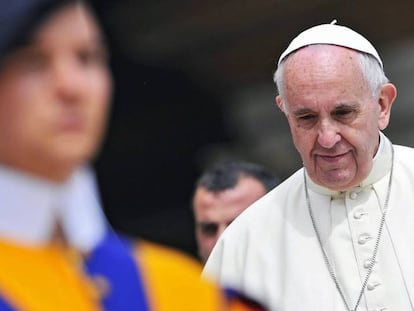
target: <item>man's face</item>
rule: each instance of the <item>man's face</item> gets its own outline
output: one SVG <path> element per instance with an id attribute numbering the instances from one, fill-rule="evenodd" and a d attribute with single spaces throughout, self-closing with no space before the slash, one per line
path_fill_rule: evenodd
<path id="1" fill-rule="evenodd" d="M 385 128 L 388 124 L 391 102 L 382 89 L 380 98 L 374 98 L 371 91 L 364 80 L 359 63 L 359 54 L 352 50 L 336 46 L 322 45 L 303 48 L 290 57 L 286 62 L 284 77 L 285 87 L 285 109 L 281 97 L 276 98 L 278 105 L 287 115 L 288 120 L 294 144 L 301 156 L 305 167 L 312 180 L 318 184 L 334 190 L 345 190 L 357 185 L 365 179 L 372 167 L 372 161 L 379 144 L 379 130 Z"/>
<path id="2" fill-rule="evenodd" d="M 4 61 L 0 69 L 0 161 L 4 164 L 51 179 L 61 180 L 67 177 L 77 166 L 90 159 L 95 153 L 104 131 L 111 90 L 111 81 L 106 64 L 106 53 L 98 27 L 94 19 L 82 5 L 69 5 L 55 12 L 35 33 L 27 45 L 11 53 Z"/>
<path id="3" fill-rule="evenodd" d="M 195 193 L 193 202 L 194 214 L 196 225 L 196 236 L 200 258 L 205 262 L 210 254 L 219 237 L 226 227 L 243 211 L 250 205 L 266 193 L 264 186 L 254 178 L 248 177 L 241 177 L 235 187 L 219 192 L 211 192 L 203 187 L 198 187 Z"/>

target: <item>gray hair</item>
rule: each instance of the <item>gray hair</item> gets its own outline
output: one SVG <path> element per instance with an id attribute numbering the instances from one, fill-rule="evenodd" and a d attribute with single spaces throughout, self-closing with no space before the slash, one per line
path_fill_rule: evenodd
<path id="1" fill-rule="evenodd" d="M 362 52 L 356 52 L 360 55 L 359 62 L 363 77 L 371 91 L 374 99 L 378 99 L 380 90 L 383 84 L 384 84 L 390 81 L 386 76 L 381 66 L 376 58 L 369 54 Z M 286 112 L 286 99 L 284 91 L 284 83 L 283 79 L 286 60 L 296 52 L 294 52 L 286 57 L 280 64 L 274 74 L 274 80 L 279 94 L 283 100 L 283 107 Z"/>

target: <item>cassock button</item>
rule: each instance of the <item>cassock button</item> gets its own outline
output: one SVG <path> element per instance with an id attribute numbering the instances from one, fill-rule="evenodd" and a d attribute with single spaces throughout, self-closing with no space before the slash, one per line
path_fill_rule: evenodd
<path id="1" fill-rule="evenodd" d="M 354 219 L 358 220 L 362 218 L 363 216 L 368 214 L 369 213 L 362 211 L 364 210 L 359 210 L 355 212 L 354 213 L 353 215 Z"/>
<path id="2" fill-rule="evenodd" d="M 372 239 L 372 237 L 368 234 L 361 234 L 358 239 L 358 244 L 363 245 L 367 243 L 368 241 Z"/>
<path id="3" fill-rule="evenodd" d="M 382 284 L 379 282 L 373 282 L 368 284 L 367 285 L 367 290 L 371 291 L 373 290 L 380 285 Z"/>
<path id="4" fill-rule="evenodd" d="M 364 262 L 363 266 L 366 270 L 367 269 L 370 267 L 372 260 L 373 259 L 368 258 L 370 259 L 366 259 Z M 374 266 L 376 262 L 377 264 L 377 261 L 375 261 L 374 264 Z"/>
<path id="5" fill-rule="evenodd" d="M 353 191 L 353 192 L 350 193 L 349 196 L 352 200 L 355 200 L 357 198 L 358 194 L 358 193 Z"/>

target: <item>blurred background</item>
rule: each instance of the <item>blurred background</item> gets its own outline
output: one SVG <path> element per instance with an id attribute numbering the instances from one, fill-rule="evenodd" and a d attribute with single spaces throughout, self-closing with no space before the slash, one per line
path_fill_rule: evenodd
<path id="1" fill-rule="evenodd" d="M 399 93 L 393 108 L 391 123 L 386 133 L 394 143 L 414 146 L 413 98 L 414 92 L 414 0 L 375 1 L 313 0 L 213 0 L 206 1 L 181 0 L 116 0 L 100 2 L 100 14 L 107 32 L 116 87 L 108 136 L 96 164 L 106 214 L 115 228 L 131 236 L 139 236 L 184 250 L 192 255 L 196 256 L 191 207 L 191 198 L 195 180 L 207 165 L 219 159 L 234 158 L 257 162 L 268 167 L 283 180 L 301 166 L 301 161 L 291 142 L 288 125 L 274 103 L 276 92 L 272 79 L 277 59 L 293 37 L 306 28 L 337 19 L 339 24 L 349 26 L 367 37 L 377 48 L 384 61 L 387 76 L 397 85 Z"/>

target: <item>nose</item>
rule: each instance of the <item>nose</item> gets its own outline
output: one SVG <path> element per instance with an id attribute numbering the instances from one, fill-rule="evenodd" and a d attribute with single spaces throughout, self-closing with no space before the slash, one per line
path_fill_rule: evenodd
<path id="1" fill-rule="evenodd" d="M 72 60 L 68 59 L 64 59 L 55 62 L 53 71 L 52 82 L 54 84 L 58 95 L 63 101 L 67 102 L 71 102 L 75 101 L 79 96 L 84 88 L 87 87 L 87 82 L 84 77 L 85 73 L 83 73 L 81 68 Z"/>
<path id="2" fill-rule="evenodd" d="M 318 132 L 318 138 L 317 140 L 320 146 L 324 148 L 329 149 L 335 146 L 341 139 L 338 128 L 337 127 L 332 121 L 327 120 L 323 120 L 320 125 Z"/>

